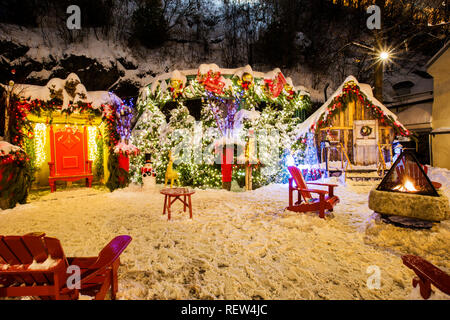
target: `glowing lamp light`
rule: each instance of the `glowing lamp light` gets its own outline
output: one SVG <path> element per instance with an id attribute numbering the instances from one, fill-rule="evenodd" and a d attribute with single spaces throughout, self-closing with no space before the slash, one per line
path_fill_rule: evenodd
<path id="1" fill-rule="evenodd" d="M 384 51 L 382 51 L 379 56 L 382 61 L 384 61 L 388 60 L 390 56 L 388 52 Z"/>

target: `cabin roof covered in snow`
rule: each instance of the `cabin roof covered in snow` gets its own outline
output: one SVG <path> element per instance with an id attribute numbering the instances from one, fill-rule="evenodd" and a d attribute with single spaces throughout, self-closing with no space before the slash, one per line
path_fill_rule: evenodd
<path id="1" fill-rule="evenodd" d="M 71 103 L 76 104 L 77 102 L 90 103 L 94 109 L 100 109 L 102 104 L 106 104 L 110 105 L 119 104 L 123 101 L 114 94 L 107 91 L 87 91 L 77 75 L 71 72 L 66 79 L 54 78 L 49 80 L 45 86 L 41 86 L 26 84 L 15 84 L 12 89 L 13 93 L 17 94 L 21 98 L 29 100 L 33 100 L 37 99 L 43 101 L 49 101 L 56 96 L 62 100 L 62 110 L 68 108 Z M 3 86 L 7 91 L 11 90 L 11 87 L 7 86 Z M 72 86 L 73 91 L 67 89 Z"/>
<path id="2" fill-rule="evenodd" d="M 151 90 L 152 93 L 154 93 L 159 83 L 171 79 L 178 80 L 182 80 L 185 85 L 187 75 L 188 76 L 195 76 L 199 73 L 204 74 L 209 71 L 218 72 L 223 76 L 236 76 L 241 77 L 246 72 L 251 74 L 255 78 L 272 79 L 280 73 L 283 73 L 278 67 L 268 72 L 261 72 L 255 71 L 248 65 L 238 68 L 221 68 L 215 64 L 201 64 L 197 69 L 177 70 L 159 75 L 153 78 L 146 87 L 141 89 L 141 96 L 146 97 L 147 90 Z M 309 91 L 303 86 L 294 86 L 291 77 L 285 77 L 286 82 L 293 87 L 296 92 L 300 91 L 305 95 L 310 95 Z M 167 87 L 165 83 L 160 84 L 164 91 Z M 227 82 L 228 78 L 224 80 Z"/>
<path id="3" fill-rule="evenodd" d="M 382 110 L 384 114 L 391 116 L 395 121 L 399 121 L 398 120 L 397 116 L 373 96 L 373 92 L 369 84 L 359 83 L 357 79 L 353 76 L 348 76 L 335 92 L 330 97 L 320 108 L 307 119 L 303 122 L 298 125 L 296 129 L 296 133 L 299 138 L 308 132 L 309 132 L 312 125 L 318 122 L 322 114 L 328 114 L 328 107 L 335 97 L 343 93 L 343 89 L 345 84 L 352 81 L 358 85 L 360 89 L 374 105 L 378 107 Z M 401 124 L 400 124 L 403 128 L 405 127 Z"/>

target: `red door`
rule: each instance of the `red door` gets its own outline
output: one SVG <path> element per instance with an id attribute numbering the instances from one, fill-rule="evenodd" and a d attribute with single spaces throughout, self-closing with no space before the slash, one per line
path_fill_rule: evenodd
<path id="1" fill-rule="evenodd" d="M 70 176 L 79 175 L 86 173 L 87 147 L 86 130 L 81 131 L 75 127 L 60 127 L 55 130 L 54 137 L 54 145 L 52 147 L 54 154 L 55 170 L 55 175 L 62 176 Z"/>

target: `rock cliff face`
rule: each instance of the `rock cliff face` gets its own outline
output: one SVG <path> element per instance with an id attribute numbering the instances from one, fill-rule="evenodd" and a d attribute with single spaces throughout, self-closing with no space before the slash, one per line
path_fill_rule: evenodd
<path id="1" fill-rule="evenodd" d="M 64 54 L 60 59 L 51 55 L 38 57 L 34 57 L 29 54 L 31 48 L 26 45 L 18 44 L 14 41 L 2 40 L 0 43 L 0 82 L 6 84 L 9 80 L 13 80 L 17 83 L 25 83 L 39 85 L 44 85 L 49 79 L 54 77 L 65 78 L 72 72 L 77 74 L 82 82 L 90 90 L 111 90 L 124 97 L 132 97 L 137 96 L 142 79 L 149 75 L 154 75 L 153 71 L 147 72 L 143 72 L 138 75 L 127 75 L 127 71 L 136 71 L 138 67 L 135 62 L 124 57 L 115 58 L 113 57 L 108 61 L 100 61 L 96 58 L 90 57 L 83 53 L 75 54 L 77 53 Z"/>
<path id="2" fill-rule="evenodd" d="M 141 52 L 141 48 L 131 50 L 125 44 L 108 39 L 100 39 L 93 35 L 88 36 L 80 43 L 65 43 L 56 33 L 49 31 L 44 32 L 36 28 L 25 28 L 12 25 L 0 24 L 0 83 L 7 84 L 11 79 L 16 83 L 24 83 L 38 85 L 45 85 L 49 79 L 57 77 L 64 79 L 71 73 L 76 73 L 88 91 L 103 90 L 113 91 L 121 97 L 136 97 L 140 87 L 146 85 L 153 76 L 162 71 L 167 64 L 163 61 L 156 63 L 151 58 L 154 54 Z"/>
<path id="3" fill-rule="evenodd" d="M 212 44 L 206 53 L 201 43 L 191 43 L 169 42 L 159 49 L 147 49 L 135 44 L 132 48 L 123 42 L 110 39 L 100 39 L 94 34 L 86 36 L 82 42 L 68 44 L 56 35 L 48 31 L 44 32 L 36 28 L 27 28 L 10 25 L 0 24 L 0 83 L 7 84 L 11 79 L 16 83 L 24 83 L 38 85 L 45 85 L 49 79 L 57 77 L 63 79 L 71 73 L 76 73 L 88 91 L 105 90 L 112 91 L 123 99 L 134 98 L 138 97 L 139 89 L 150 83 L 152 78 L 158 74 L 180 69 L 196 68 L 203 63 L 215 63 L 222 67 L 238 67 L 243 65 L 228 65 L 221 44 Z M 282 70 L 285 75 L 292 77 L 294 83 L 311 89 L 314 79 L 314 75 L 301 65 L 289 70 Z M 323 95 L 321 90 L 310 90 L 313 100 L 321 99 Z M 267 71 L 279 66 L 252 65 L 260 71 Z"/>

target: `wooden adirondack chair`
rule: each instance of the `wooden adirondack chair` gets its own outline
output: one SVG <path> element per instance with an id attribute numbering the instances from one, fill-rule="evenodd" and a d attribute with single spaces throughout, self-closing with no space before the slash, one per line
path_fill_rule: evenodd
<path id="1" fill-rule="evenodd" d="M 97 300 L 104 300 L 109 288 L 111 292 L 111 299 L 115 299 L 118 287 L 117 273 L 120 261 L 119 257 L 131 241 L 131 237 L 127 235 L 117 236 L 104 247 L 97 257 L 88 257 L 82 258 L 72 257 L 66 258 L 59 240 L 55 238 L 47 237 L 43 235 L 5 236 L 0 236 L 0 297 L 36 296 L 46 299 L 78 299 L 79 293 L 93 297 Z M 73 273 L 68 271 L 69 266 L 78 266 L 81 271 L 80 281 L 69 281 L 70 287 L 66 283 L 68 279 Z"/>
<path id="2" fill-rule="evenodd" d="M 325 218 L 325 210 L 333 211 L 334 206 L 339 202 L 339 198 L 334 195 L 334 189 L 338 185 L 332 184 L 309 182 L 307 184 L 326 186 L 328 186 L 328 191 L 315 189 L 309 189 L 299 169 L 294 166 L 289 166 L 288 169 L 292 177 L 293 178 L 289 178 L 289 205 L 286 209 L 291 211 L 300 212 L 318 211 L 320 218 Z M 293 204 L 293 192 L 297 190 L 298 197 L 298 201 Z M 313 198 L 311 193 L 315 193 L 319 195 L 319 198 Z M 297 184 L 294 188 L 293 181 Z"/>
<path id="3" fill-rule="evenodd" d="M 412 280 L 413 287 L 415 287 L 419 284 L 421 296 L 425 299 L 428 299 L 431 295 L 431 284 L 432 284 L 441 291 L 450 296 L 450 276 L 446 273 L 421 257 L 412 255 L 403 255 L 402 258 L 404 264 L 415 272 L 417 276 Z"/>

